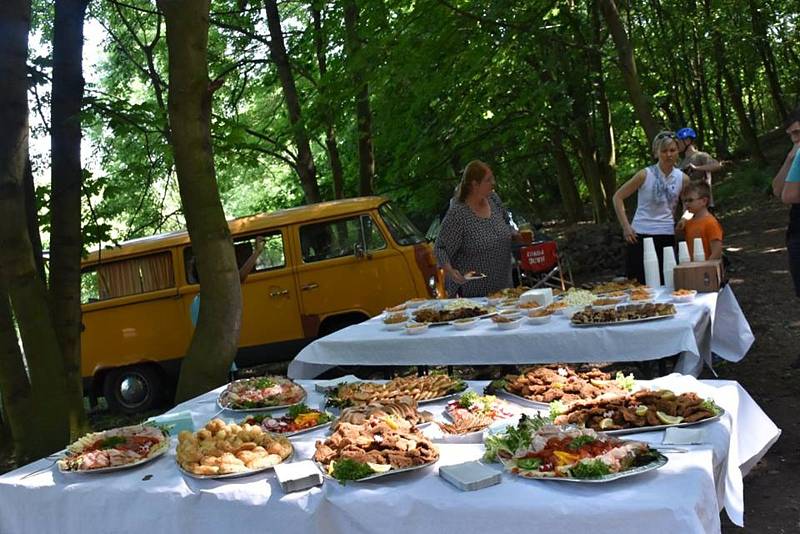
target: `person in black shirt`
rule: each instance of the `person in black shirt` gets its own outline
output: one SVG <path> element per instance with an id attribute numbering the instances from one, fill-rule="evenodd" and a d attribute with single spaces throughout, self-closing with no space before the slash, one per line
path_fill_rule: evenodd
<path id="1" fill-rule="evenodd" d="M 796 155 L 800 146 L 800 108 L 797 108 L 789 115 L 784 123 L 784 127 L 792 142 L 792 148 L 788 153 L 782 166 L 773 180 L 773 193 L 785 203 L 791 205 L 789 221 L 786 236 L 787 249 L 789 260 L 789 266 L 797 298 L 800 297 L 800 175 L 800 161 L 796 161 Z M 794 368 L 800 368 L 800 355 L 791 366 Z"/>

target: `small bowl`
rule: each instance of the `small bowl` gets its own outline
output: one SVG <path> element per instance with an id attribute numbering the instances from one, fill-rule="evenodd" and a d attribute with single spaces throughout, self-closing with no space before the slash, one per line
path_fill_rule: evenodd
<path id="1" fill-rule="evenodd" d="M 409 322 L 405 321 L 404 322 L 394 323 L 384 323 L 384 329 L 388 331 L 396 331 L 403 330 Z"/>
<path id="2" fill-rule="evenodd" d="M 672 302 L 679 303 L 687 303 L 692 302 L 695 298 L 697 294 L 697 290 L 690 290 L 691 292 L 690 294 L 682 295 L 675 295 L 674 292 L 671 294 L 671 298 Z"/>
<path id="3" fill-rule="evenodd" d="M 517 319 L 522 316 L 522 312 L 516 308 L 510 308 L 508 309 L 502 309 L 496 314 L 503 318 L 513 319 Z"/>
<path id="4" fill-rule="evenodd" d="M 528 324 L 545 324 L 551 320 L 552 314 L 547 315 L 539 316 L 532 316 L 528 315 L 526 319 Z"/>
<path id="5" fill-rule="evenodd" d="M 518 304 L 517 308 L 525 312 L 542 308 L 542 306 L 538 302 L 534 301 L 530 301 Z"/>
<path id="6" fill-rule="evenodd" d="M 498 322 L 494 323 L 498 330 L 512 330 L 518 328 L 522 324 L 523 320 L 520 316 L 519 318 L 513 320 L 509 322 Z"/>
<path id="7" fill-rule="evenodd" d="M 501 312 L 509 310 L 514 311 L 518 309 L 518 305 L 516 304 L 501 304 L 497 306 L 496 305 L 497 310 Z"/>
<path id="8" fill-rule="evenodd" d="M 455 329 L 460 330 L 467 330 L 471 329 L 475 327 L 479 324 L 479 320 L 476 318 L 467 318 L 463 319 L 459 319 L 452 321 L 452 325 Z"/>
<path id="9" fill-rule="evenodd" d="M 404 325 L 406 335 L 418 335 L 424 333 L 429 327 L 428 323 L 423 323 L 409 322 Z"/>

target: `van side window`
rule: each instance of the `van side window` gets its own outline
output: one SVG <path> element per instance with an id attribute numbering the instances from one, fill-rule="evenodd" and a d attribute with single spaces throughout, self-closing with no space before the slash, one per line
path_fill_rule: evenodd
<path id="1" fill-rule="evenodd" d="M 250 274 L 285 267 L 285 259 L 283 237 L 281 232 L 273 232 L 263 235 L 264 247 L 256 262 Z M 241 237 L 234 240 L 234 246 L 237 262 L 237 267 L 241 268 L 250 257 L 255 249 L 256 236 Z M 184 252 L 184 264 L 187 282 L 191 284 L 199 284 L 199 277 L 195 264 L 195 259 L 191 247 L 185 247 Z"/>
<path id="2" fill-rule="evenodd" d="M 156 254 L 100 264 L 83 270 L 81 274 L 81 303 L 91 302 L 161 290 L 175 286 L 172 258 L 170 252 L 164 252 Z"/>
<path id="3" fill-rule="evenodd" d="M 329 259 L 354 255 L 356 245 L 361 243 L 362 227 L 363 222 L 365 239 L 368 251 L 374 251 L 386 248 L 386 242 L 379 229 L 369 216 L 363 216 L 302 226 L 300 232 L 301 247 L 304 262 L 309 263 Z"/>

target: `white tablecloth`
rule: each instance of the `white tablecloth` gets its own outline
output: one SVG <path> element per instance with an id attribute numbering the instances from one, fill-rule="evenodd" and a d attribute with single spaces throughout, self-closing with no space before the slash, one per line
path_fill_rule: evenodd
<path id="1" fill-rule="evenodd" d="M 617 362 L 651 360 L 681 354 L 674 371 L 698 376 L 704 364 L 710 365 L 712 351 L 729 360 L 738 361 L 746 354 L 753 341 L 753 336 L 731 290 L 728 286 L 722 293 L 700 293 L 693 303 L 676 305 L 677 315 L 671 318 L 625 325 L 575 328 L 563 315 L 556 315 L 547 323 L 539 325 L 524 324 L 515 330 L 498 330 L 488 318 L 472 330 L 460 331 L 450 326 L 431 327 L 421 335 L 408 335 L 401 331 L 386 331 L 380 317 L 349 327 L 317 340 L 306 346 L 290 364 L 289 375 L 294 378 L 314 378 L 335 365 L 463 365 L 574 362 Z M 664 293 L 659 300 L 668 300 Z M 715 350 L 718 343 L 724 350 Z"/>
<path id="2" fill-rule="evenodd" d="M 93 534 L 125 533 L 129 534 L 251 532 L 399 533 L 486 532 L 585 532 L 618 534 L 631 533 L 708 533 L 720 531 L 719 511 L 724 506 L 734 523 L 742 525 L 742 478 L 781 433 L 739 385 L 728 381 L 698 381 L 691 377 L 672 375 L 656 380 L 657 384 L 677 391 L 692 390 L 712 398 L 727 411 L 721 420 L 703 425 L 706 431 L 703 445 L 687 446 L 689 453 L 667 453 L 669 464 L 654 472 L 605 484 L 580 485 L 554 481 L 531 481 L 504 474 L 501 484 L 475 492 L 460 492 L 437 476 L 437 467 L 480 458 L 483 445 L 440 445 L 441 459 L 437 466 L 365 483 L 343 485 L 327 481 L 322 487 L 284 495 L 272 472 L 227 481 L 197 480 L 182 476 L 175 466 L 174 445 L 168 454 L 147 465 L 117 473 L 63 475 L 52 469 L 22 478 L 49 463 L 43 459 L 0 477 L 0 531 L 4 534 L 33 533 Z M 197 427 L 217 413 L 216 390 L 178 406 L 173 411 L 190 410 Z M 296 460 L 311 458 L 315 440 L 324 437 L 325 429 L 293 438 Z M 309 392 L 308 404 L 317 406 L 323 399 L 313 390 L 313 382 L 301 381 Z M 633 436 L 660 444 L 663 432 L 651 432 Z M 438 414 L 445 404 L 439 403 L 424 407 Z M 469 385 L 479 392 L 486 382 L 474 382 Z"/>

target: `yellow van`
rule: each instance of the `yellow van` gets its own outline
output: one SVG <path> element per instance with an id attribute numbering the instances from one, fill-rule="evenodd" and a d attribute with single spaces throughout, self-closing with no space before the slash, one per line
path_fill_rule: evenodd
<path id="1" fill-rule="evenodd" d="M 364 197 L 316 204 L 236 219 L 229 222 L 238 261 L 242 263 L 252 254 L 256 237 L 262 237 L 266 245 L 242 286 L 243 308 L 240 346 L 236 361 L 239 366 L 291 359 L 303 346 L 314 339 L 381 313 L 384 308 L 414 297 L 428 297 L 435 294 L 437 272 L 431 246 L 403 213 L 383 197 Z M 190 308 L 199 287 L 188 232 L 181 231 L 128 241 L 114 248 L 93 251 L 82 263 L 82 369 L 85 391 L 93 401 L 104 395 L 111 409 L 132 413 L 147 409 L 158 403 L 173 383 L 193 332 Z"/>

